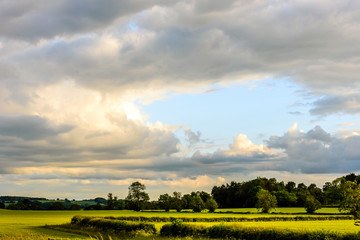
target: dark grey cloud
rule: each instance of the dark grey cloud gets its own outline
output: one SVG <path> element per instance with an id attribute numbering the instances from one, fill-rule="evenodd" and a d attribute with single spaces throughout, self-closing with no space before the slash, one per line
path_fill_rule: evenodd
<path id="1" fill-rule="evenodd" d="M 78 34 L 96 31 L 100 29 L 105 28 L 110 24 L 117 19 L 143 10 L 154 5 L 159 4 L 166 3 L 166 1 L 157 0 L 151 1 L 144 0 L 132 1 L 125 1 L 107 0 L 103 1 L 89 0 L 80 0 L 76 1 L 66 0 L 55 1 L 37 0 L 24 0 L 18 1 L 0 0 L 0 36 L 7 38 L 12 38 L 31 41 L 36 40 L 51 38 L 58 36 L 69 36 L 73 34 Z"/>
<path id="2" fill-rule="evenodd" d="M 0 116 L 0 135 L 7 136 L 11 136 L 18 137 L 24 140 L 38 140 L 43 139 L 49 137 L 55 136 L 62 133 L 68 132 L 72 130 L 74 126 L 66 125 L 58 125 L 60 126 L 53 125 L 46 119 L 38 116 L 24 115 L 17 116 Z"/>

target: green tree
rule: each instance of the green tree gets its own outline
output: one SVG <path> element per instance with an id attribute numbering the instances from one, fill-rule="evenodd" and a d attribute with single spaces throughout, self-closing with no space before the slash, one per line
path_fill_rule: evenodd
<path id="1" fill-rule="evenodd" d="M 258 200 L 256 206 L 258 209 L 262 209 L 263 214 L 264 213 L 268 213 L 270 209 L 272 209 L 276 207 L 277 205 L 277 201 L 275 196 L 271 195 L 271 193 L 267 190 L 261 189 L 257 194 L 257 198 Z"/>
<path id="2" fill-rule="evenodd" d="M 195 195 L 197 196 L 192 196 L 191 203 L 192 208 L 194 212 L 200 212 L 205 209 L 205 204 L 202 199 L 199 195 Z"/>
<path id="3" fill-rule="evenodd" d="M 360 186 L 355 182 L 346 181 L 344 185 L 344 196 L 343 200 L 340 204 L 339 210 L 343 210 L 348 211 L 356 218 L 354 219 L 360 219 Z"/>
<path id="4" fill-rule="evenodd" d="M 148 202 L 150 198 L 149 199 L 149 195 L 145 192 L 146 186 L 137 181 L 138 182 L 134 182 L 128 187 L 129 191 L 128 195 L 126 198 L 126 199 L 129 203 L 130 210 L 131 209 L 137 211 L 138 211 L 142 210 L 145 206 L 146 202 Z"/>
<path id="5" fill-rule="evenodd" d="M 288 207 L 295 206 L 297 201 L 297 198 L 295 193 L 286 191 L 287 190 L 281 190 L 276 192 L 275 191 L 275 195 L 277 199 L 278 206 L 281 207 Z"/>
<path id="6" fill-rule="evenodd" d="M 166 193 L 167 194 L 164 194 L 160 195 L 158 200 L 160 207 L 161 208 L 165 210 L 167 212 L 169 212 L 172 205 L 172 200 L 173 200 L 171 196 L 170 195 Z"/>
<path id="7" fill-rule="evenodd" d="M 81 208 L 80 204 L 73 203 L 69 208 L 69 210 L 80 210 Z"/>
<path id="8" fill-rule="evenodd" d="M 181 211 L 183 208 L 184 204 L 182 200 L 181 194 L 182 193 L 174 191 L 176 192 L 173 192 L 173 196 L 172 207 L 174 210 L 175 208 L 177 212 L 181 212 Z"/>
<path id="9" fill-rule="evenodd" d="M 51 204 L 48 209 L 51 210 L 67 210 L 66 206 L 62 203 L 60 202 L 55 202 Z"/>
<path id="10" fill-rule="evenodd" d="M 304 206 L 305 209 L 307 213 L 313 213 L 317 210 L 321 208 L 321 203 L 312 195 L 308 195 L 310 196 L 307 196 Z"/>
<path id="11" fill-rule="evenodd" d="M 211 198 L 207 200 L 205 204 L 206 208 L 210 211 L 208 212 L 215 212 L 215 211 L 218 207 L 218 205 L 216 201 L 212 198 Z"/>
<path id="12" fill-rule="evenodd" d="M 110 210 L 113 210 L 115 207 L 115 201 L 112 193 L 108 193 L 107 206 L 106 208 Z"/>

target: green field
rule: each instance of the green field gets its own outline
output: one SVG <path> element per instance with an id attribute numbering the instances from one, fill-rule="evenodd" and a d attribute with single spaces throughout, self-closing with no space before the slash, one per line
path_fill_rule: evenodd
<path id="1" fill-rule="evenodd" d="M 46 239 L 50 238 L 55 239 L 89 239 L 89 237 L 43 228 L 46 225 L 56 225 L 68 223 L 74 215 L 95 216 L 115 216 L 113 217 L 128 216 L 161 217 L 178 217 L 197 218 L 242 217 L 250 218 L 265 217 L 271 217 L 318 216 L 322 215 L 306 215 L 304 208 L 278 208 L 275 214 L 264 214 L 258 213 L 256 209 L 222 209 L 217 211 L 227 213 L 197 213 L 181 212 L 183 213 L 171 212 L 168 213 L 159 211 L 155 212 L 150 211 L 146 212 L 137 212 L 125 210 L 119 210 L 109 211 L 105 210 L 99 211 L 33 211 L 7 210 L 0 210 L 0 239 L 19 239 L 21 238 L 10 238 L 16 236 L 26 236 L 21 239 Z M 320 230 L 342 232 L 356 232 L 360 227 L 356 227 L 353 220 L 335 220 L 333 221 L 286 221 L 264 222 L 255 222 L 223 223 L 232 225 L 250 227 L 281 228 L 296 230 Z M 338 216 L 339 212 L 336 208 L 325 208 L 318 212 L 325 214 L 335 214 Z M 220 223 L 214 222 L 208 223 L 200 222 L 195 224 L 210 226 Z M 164 223 L 155 223 L 156 228 L 159 230 Z M 246 212 L 252 212 L 249 214 Z"/>

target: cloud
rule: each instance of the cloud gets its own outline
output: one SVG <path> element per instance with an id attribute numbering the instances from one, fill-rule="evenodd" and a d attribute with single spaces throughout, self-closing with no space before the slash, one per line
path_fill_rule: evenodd
<path id="1" fill-rule="evenodd" d="M 330 96 L 326 96 L 314 102 L 314 108 L 310 110 L 310 113 L 314 115 L 327 115 L 339 113 L 350 114 L 359 114 L 360 112 L 360 96 L 357 94 L 349 94 L 351 95 Z"/>
<path id="2" fill-rule="evenodd" d="M 1 59 L 0 69 L 1 79 L 12 100 L 17 99 L 21 105 L 32 100 L 31 88 L 51 84 L 70 79 L 85 87 L 107 92 L 115 90 L 126 92 L 130 89 L 138 91 L 137 96 L 145 101 L 165 97 L 169 90 L 177 92 L 190 92 L 197 88 L 207 88 L 213 84 L 263 78 L 267 76 L 278 78 L 284 77 L 303 85 L 315 95 L 325 95 L 324 99 L 316 102 L 312 114 L 332 114 L 340 111 L 340 106 L 346 107 L 342 112 L 351 113 L 359 110 L 348 102 L 357 95 L 359 84 L 357 80 L 359 74 L 358 43 L 360 39 L 357 9 L 358 2 L 336 2 L 324 0 L 319 2 L 305 1 L 256 1 L 252 2 L 228 1 L 218 4 L 207 1 L 127 1 L 119 2 L 110 0 L 99 3 L 95 1 L 68 1 L 52 2 L 31 0 L 16 2 L 2 0 L 1 21 L 2 26 L 0 33 L 3 47 L 0 51 L 6 52 Z M 31 42 L 19 46 L 13 38 Z M 156 89 L 157 94 L 150 93 L 149 89 Z M 343 100 L 337 95 L 340 91 L 343 96 Z M 128 27 L 131 22 L 136 28 Z M 38 44 L 30 43 L 36 39 Z M 335 100 L 341 100 L 342 106 Z"/>
<path id="3" fill-rule="evenodd" d="M 359 114 L 359 107 L 360 31 L 358 12 L 360 2 L 354 1 L 333 1 L 329 0 L 311 1 L 296 0 L 290 1 L 247 1 L 225 0 L 220 2 L 203 0 L 163 1 L 159 0 L 121 1 L 108 0 L 104 1 L 86 0 L 37 1 L 29 0 L 18 1 L 0 0 L 0 172 L 24 184 L 26 178 L 63 179 L 71 180 L 91 178 L 121 181 L 143 177 L 150 181 L 165 181 L 170 174 L 179 173 L 171 184 L 184 186 L 213 180 L 226 174 L 273 171 L 309 173 L 328 173 L 358 170 L 359 130 L 352 130 L 343 135 L 332 135 L 318 126 L 307 132 L 299 131 L 296 124 L 282 136 L 273 136 L 263 144 L 255 144 L 243 133 L 238 134 L 231 145 L 212 151 L 208 150 L 195 151 L 190 158 L 179 152 L 181 143 L 174 130 L 179 127 L 160 122 L 150 123 L 138 103 L 148 103 L 181 93 L 207 93 L 215 91 L 214 84 L 221 89 L 235 82 L 242 83 L 269 77 L 276 80 L 285 78 L 302 86 L 308 94 L 307 102 L 314 101 L 310 114 L 321 117 L 332 114 Z M 189 129 L 184 132 L 189 145 L 194 146 L 202 141 L 202 135 Z M 288 112 L 295 116 L 301 113 Z"/>
<path id="4" fill-rule="evenodd" d="M 354 135 L 346 137 L 336 137 L 331 135 L 318 126 L 311 130 L 305 133 L 297 129 L 297 124 L 295 126 L 281 137 L 277 136 L 273 136 L 266 142 L 269 147 L 284 150 L 284 153 L 287 155 L 283 162 L 281 167 L 277 169 L 291 172 L 314 173 L 339 173 L 350 172 L 360 167 L 360 152 L 356 146 L 359 143 L 360 139 L 359 135 Z"/>
<path id="5" fill-rule="evenodd" d="M 72 130 L 74 126 L 69 125 L 51 126 L 48 120 L 37 116 L 23 115 L 18 116 L 0 116 L 0 135 L 5 136 L 11 136 L 18 137 L 24 140 L 38 140 L 68 132 Z"/>
<path id="6" fill-rule="evenodd" d="M 2 0 L 0 14 L 0 35 L 11 38 L 26 40 L 39 40 L 45 38 L 51 38 L 59 36 L 68 36 L 74 34 L 78 34 L 95 31 L 105 28 L 116 20 L 134 13 L 138 12 L 163 1 L 121 1 L 107 0 L 100 2 L 92 0 L 80 0 L 75 2 L 68 0 L 64 0 L 55 2 L 26 0 L 13 2 L 15 1 Z"/>
<path id="7" fill-rule="evenodd" d="M 201 138 L 201 132 L 197 131 L 196 133 L 194 132 L 189 128 L 185 129 L 186 142 L 187 141 L 189 145 L 189 147 L 193 147 L 194 146 L 198 143 L 202 141 Z"/>
<path id="8" fill-rule="evenodd" d="M 155 157 L 169 156 L 178 151 L 179 140 L 172 131 L 173 128 L 159 122 L 152 124 L 145 121 L 145 116 L 140 112 L 139 107 L 126 100 L 122 95 L 118 96 L 109 94 L 104 96 L 101 92 L 87 89 L 70 82 L 63 82 L 59 84 L 38 88 L 33 92 L 34 96 L 33 101 L 24 106 L 18 106 L 17 111 L 27 113 L 23 115 L 10 115 L 1 113 L 5 109 L 0 110 L 0 171 L 8 174 L 17 172 L 19 168 L 29 169 L 50 167 L 65 168 L 70 174 L 72 167 L 76 170 L 85 166 L 89 167 L 90 173 L 83 176 L 92 177 L 93 175 L 106 176 L 100 171 L 92 172 L 94 167 L 100 167 L 105 169 L 122 167 L 126 169 L 130 166 L 133 170 L 139 165 L 147 165 Z M 35 112 L 40 115 L 28 115 Z M 92 161 L 100 161 L 94 165 Z M 54 172 L 50 176 L 58 176 Z"/>

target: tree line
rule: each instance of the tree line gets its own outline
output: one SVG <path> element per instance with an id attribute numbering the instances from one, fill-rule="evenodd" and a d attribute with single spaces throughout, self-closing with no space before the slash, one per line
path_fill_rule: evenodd
<path id="1" fill-rule="evenodd" d="M 158 200 L 150 201 L 145 185 L 139 182 L 135 182 L 130 185 L 128 194 L 125 199 L 120 199 L 111 193 L 108 194 L 107 199 L 97 198 L 103 200 L 84 208 L 86 210 L 121 210 L 126 209 L 138 211 L 146 209 L 149 210 L 162 210 L 169 211 L 173 209 L 179 212 L 185 209 L 191 209 L 195 212 L 200 212 L 205 209 L 213 213 L 218 207 L 223 208 L 251 208 L 256 207 L 267 213 L 273 207 L 304 207 L 310 213 L 314 212 L 322 206 L 336 206 L 344 210 L 348 210 L 355 216 L 360 217 L 360 182 L 360 176 L 352 173 L 345 176 L 335 179 L 331 182 L 326 182 L 322 188 L 317 187 L 314 183 L 307 186 L 303 183 L 297 184 L 291 181 L 284 183 L 283 181 L 279 182 L 274 178 L 263 178 L 259 177 L 250 181 L 238 182 L 233 181 L 229 183 L 218 186 L 214 186 L 210 194 L 203 191 L 198 191 L 183 195 L 176 191 L 171 194 L 166 193 L 159 196 Z M 26 199 L 22 199 L 22 201 L 8 205 L 7 209 L 29 210 L 27 209 L 38 210 L 46 209 L 55 210 L 77 210 L 82 207 L 75 203 L 65 207 L 61 202 L 56 202 L 46 206 L 38 201 Z M 5 208 L 5 204 L 0 200 L 0 208 Z"/>

